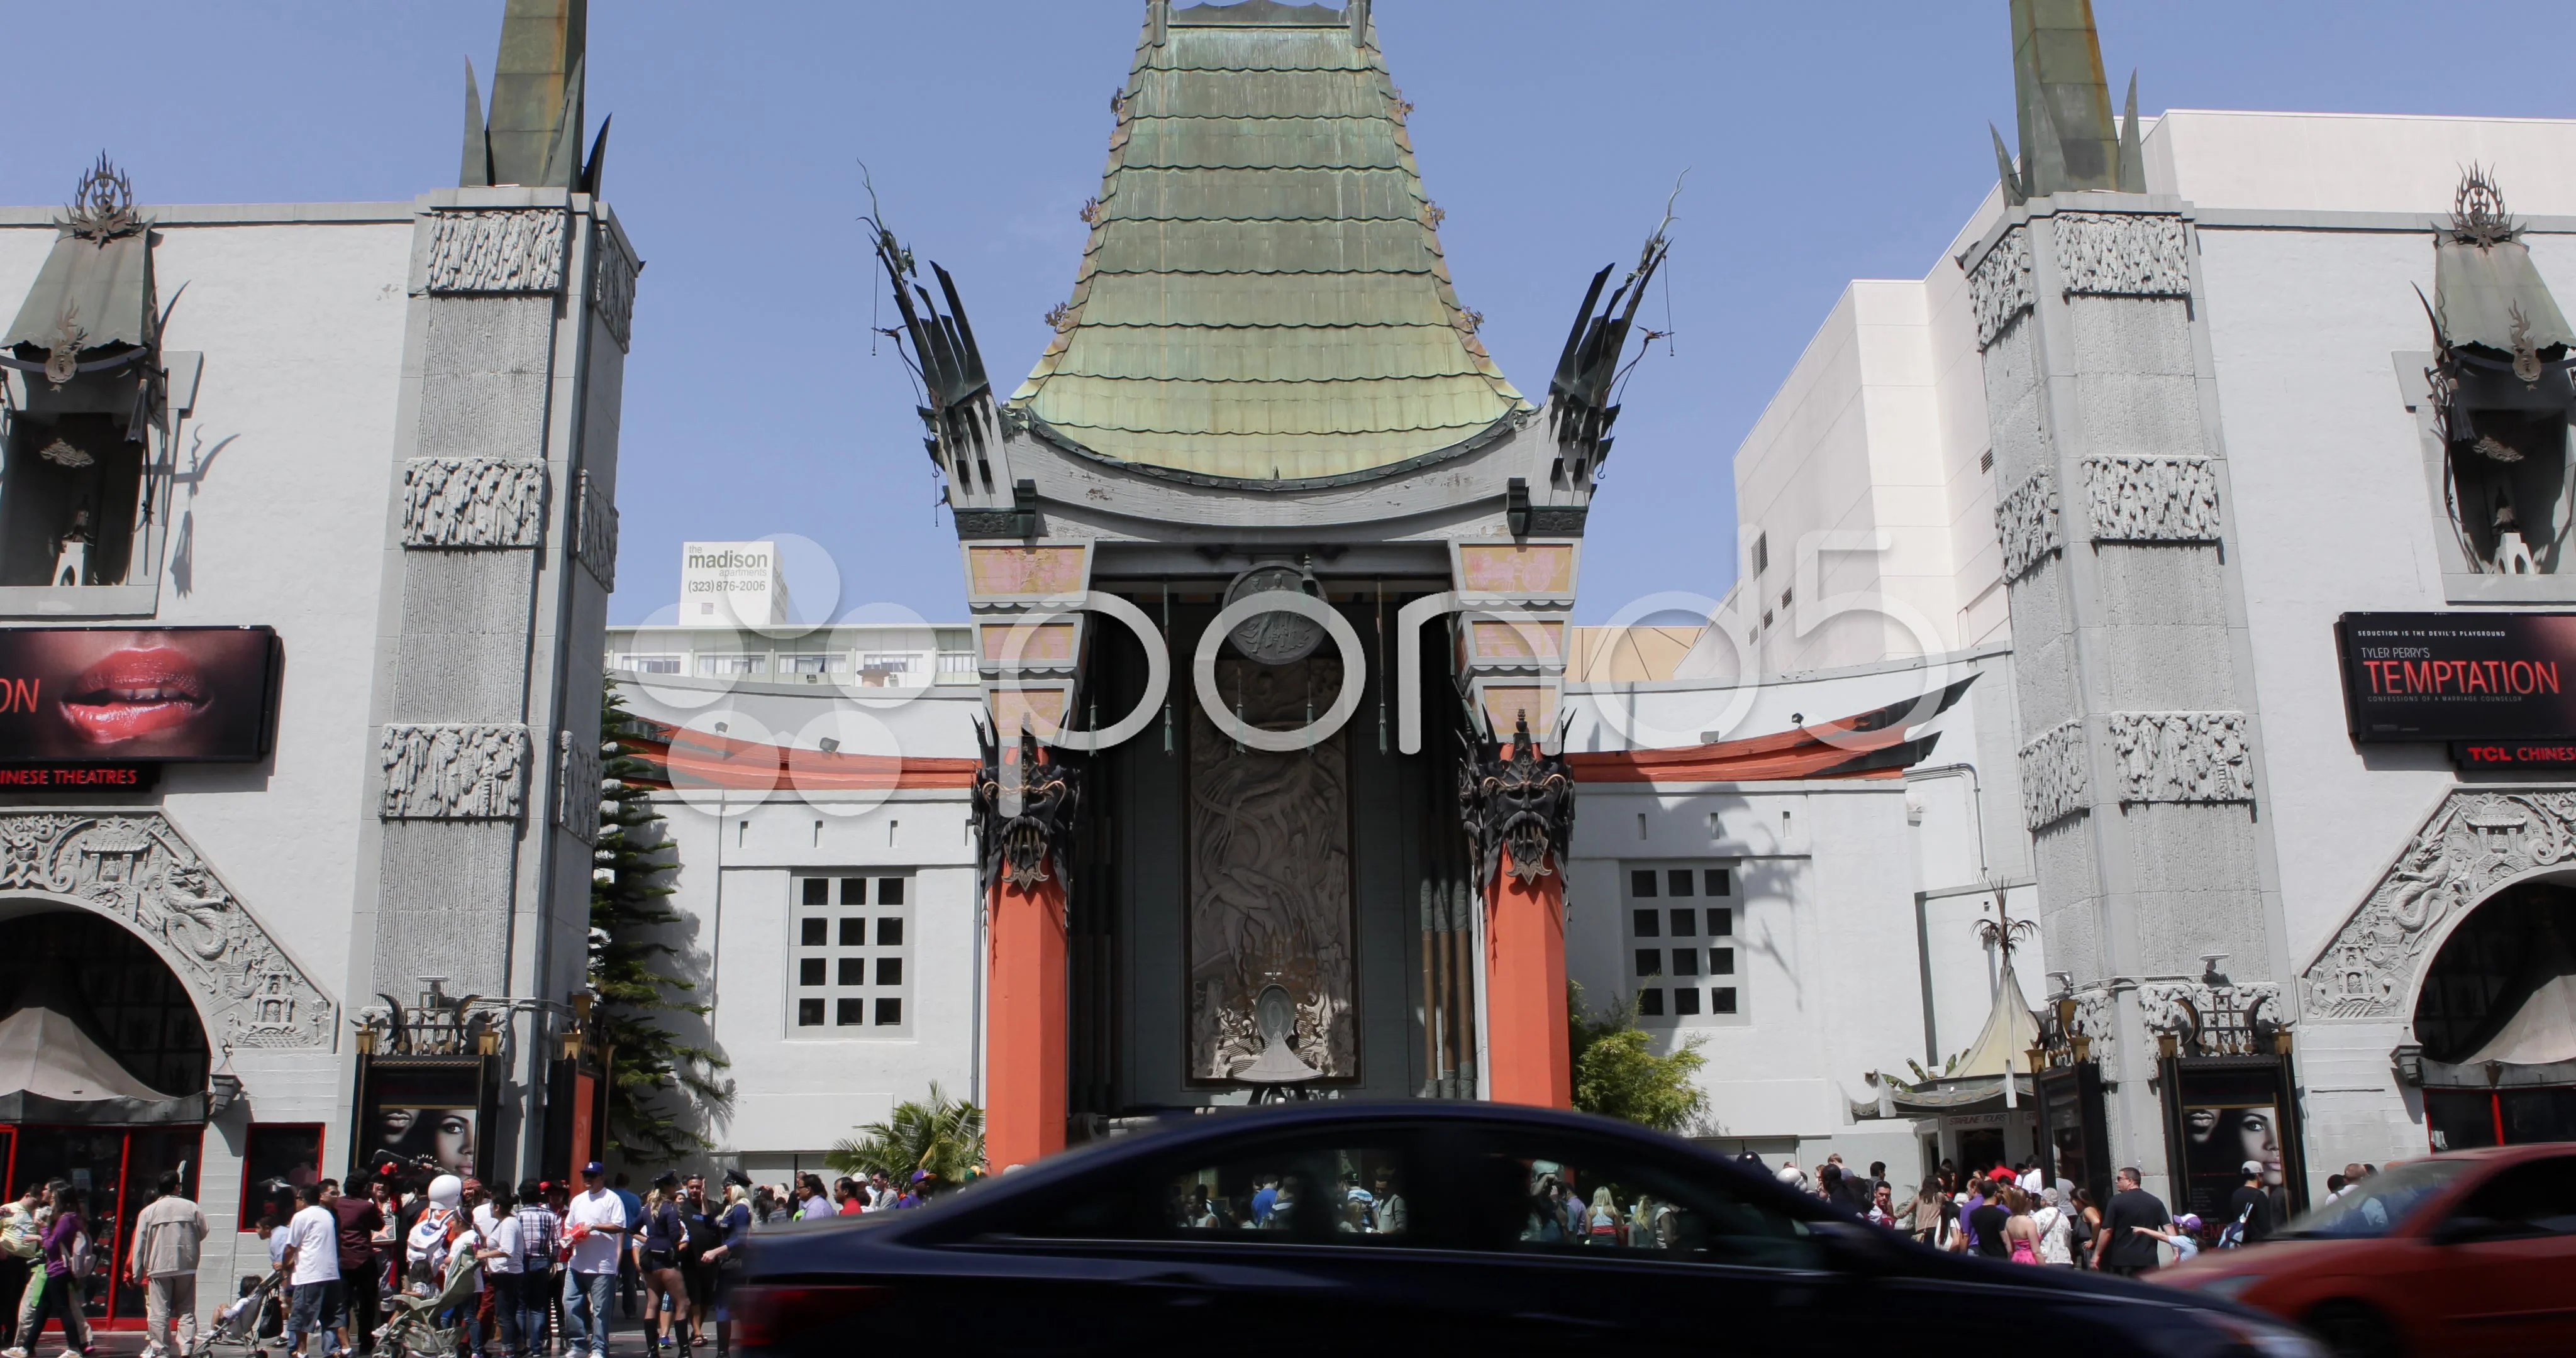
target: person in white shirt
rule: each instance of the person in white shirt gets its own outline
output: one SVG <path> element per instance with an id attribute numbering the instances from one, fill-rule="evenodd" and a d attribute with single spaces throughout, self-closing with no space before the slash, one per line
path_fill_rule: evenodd
<path id="1" fill-rule="evenodd" d="M 563 1321 L 567 1358 L 573 1358 L 586 1347 L 594 1358 L 606 1358 L 611 1304 L 618 1278 L 621 1246 L 630 1228 L 621 1199 L 604 1186 L 604 1166 L 594 1160 L 582 1168 L 583 1191 L 572 1197 L 566 1216 L 566 1233 L 571 1242 Z"/>
<path id="2" fill-rule="evenodd" d="M 477 1232 L 482 1243 L 476 1254 L 484 1263 L 486 1284 L 494 1294 L 494 1323 L 500 1338 L 500 1353 L 522 1353 L 531 1347 L 522 1337 L 520 1314 L 523 1294 L 524 1242 L 523 1226 L 515 1211 L 515 1197 L 506 1186 L 493 1189 L 487 1208 L 493 1220 Z M 489 1336 L 478 1336 L 477 1351 L 488 1351 Z"/>
<path id="3" fill-rule="evenodd" d="M 288 1271 L 292 1298 L 286 1333 L 289 1350 L 299 1358 L 326 1358 L 305 1353 L 305 1336 L 321 1331 L 337 1338 L 336 1352 L 349 1351 L 339 1267 L 337 1216 L 331 1205 L 338 1198 L 337 1181 L 325 1180 L 297 1190 L 301 1208 L 288 1223 L 284 1263 Z"/>

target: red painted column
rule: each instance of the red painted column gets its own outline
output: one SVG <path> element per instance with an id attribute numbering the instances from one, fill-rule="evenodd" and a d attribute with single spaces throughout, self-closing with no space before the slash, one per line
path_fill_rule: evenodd
<path id="1" fill-rule="evenodd" d="M 1488 1050 L 1487 1097 L 1494 1101 L 1570 1109 L 1571 1078 L 1564 943 L 1563 876 L 1556 870 L 1526 883 L 1512 874 L 1508 849 L 1487 895 L 1486 992 Z"/>
<path id="2" fill-rule="evenodd" d="M 987 1156 L 994 1172 L 1064 1149 L 1068 1111 L 1067 952 L 1064 885 L 1059 864 L 1048 862 L 1049 878 L 1026 888 L 998 882 L 993 890 L 987 964 L 987 1064 L 985 1126 Z"/>

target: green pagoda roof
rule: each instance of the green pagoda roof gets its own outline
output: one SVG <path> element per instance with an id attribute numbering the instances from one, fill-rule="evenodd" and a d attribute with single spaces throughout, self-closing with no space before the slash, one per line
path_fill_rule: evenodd
<path id="1" fill-rule="evenodd" d="M 1530 408 L 1486 353 L 1453 290 L 1405 128 L 1405 110 L 1365 17 L 1323 7 L 1250 0 L 1149 16 L 1118 114 L 1084 257 L 1055 338 L 1010 402 L 1056 440 L 1104 458 L 1204 477 L 1270 481 L 1361 475 L 1469 444 Z"/>

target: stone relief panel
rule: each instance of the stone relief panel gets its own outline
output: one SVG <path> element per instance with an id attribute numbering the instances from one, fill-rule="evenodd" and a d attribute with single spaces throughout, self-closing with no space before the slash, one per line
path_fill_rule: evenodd
<path id="1" fill-rule="evenodd" d="M 239 1048 L 328 1050 L 334 1045 L 336 1008 L 163 815 L 152 811 L 23 810 L 0 810 L 0 890 L 34 891 L 78 900 L 84 907 L 116 918 L 150 942 L 190 989 L 212 1040 Z"/>
<path id="2" fill-rule="evenodd" d="M 2145 541 L 2212 542 L 2221 538 L 2216 471 L 2209 458 L 2198 457 L 2153 457 L 2117 456 L 2088 458 L 2084 460 L 2091 539 L 2095 541 Z"/>
<path id="3" fill-rule="evenodd" d="M 2168 214 L 2059 213 L 2054 219 L 2055 256 L 2065 296 L 2189 297 L 2188 236 L 2182 218 Z"/>
<path id="4" fill-rule="evenodd" d="M 433 213 L 433 231 L 426 267 L 425 291 L 431 294 L 522 293 L 555 292 L 562 288 L 568 214 L 560 208 L 448 211 Z"/>
<path id="5" fill-rule="evenodd" d="M 629 350 L 632 314 L 639 264 L 628 256 L 605 226 L 595 228 L 594 239 L 595 266 L 591 303 L 605 323 L 622 352 Z"/>
<path id="6" fill-rule="evenodd" d="M 2458 790 L 2450 792 L 2302 976 L 2309 1017 L 2411 1021 L 2413 978 L 2429 958 L 2432 940 L 2497 886 L 2523 873 L 2576 860 L 2576 792 Z"/>
<path id="7" fill-rule="evenodd" d="M 2017 581 L 2048 556 L 2063 548 L 2059 525 L 2059 496 L 2052 472 L 2043 466 L 1998 500 L 1995 511 L 2006 582 Z"/>
<path id="8" fill-rule="evenodd" d="M 541 542 L 544 516 L 545 465 L 535 460 L 464 457 L 432 457 L 407 460 L 404 473 L 403 539 L 405 546 L 419 548 L 535 547 Z"/>
<path id="9" fill-rule="evenodd" d="M 578 494 L 576 499 L 575 554 L 605 590 L 614 591 L 619 522 L 617 509 L 609 495 L 599 487 L 587 471 L 578 473 Z"/>
<path id="10" fill-rule="evenodd" d="M 2109 989 L 2095 988 L 2076 992 L 2075 1027 L 2089 1038 L 2088 1054 L 2107 1071 L 2116 1070 L 2119 1035 L 2117 997 Z"/>
<path id="11" fill-rule="evenodd" d="M 585 843 L 596 844 L 601 826 L 601 804 L 604 779 L 602 750 L 599 740 L 577 738 L 573 730 L 558 731 L 557 794 L 557 823 Z"/>
<path id="12" fill-rule="evenodd" d="M 1348 728 L 1308 751 L 1273 753 L 1239 747 L 1219 731 L 1193 701 L 1189 732 L 1187 885 L 1188 1077 L 1196 1082 L 1227 1081 L 1265 1050 L 1254 1005 L 1273 983 L 1286 989 L 1295 1011 L 1289 1042 L 1296 1057 L 1327 1081 L 1359 1077 L 1356 950 L 1352 872 Z M 1220 692 L 1235 697 L 1244 722 L 1267 729 L 1292 729 L 1329 704 L 1341 683 L 1341 662 L 1323 656 L 1267 667 L 1226 654 L 1216 665 Z"/>
<path id="13" fill-rule="evenodd" d="M 383 819 L 516 819 L 522 814 L 530 743 L 528 727 L 515 723 L 461 723 L 427 724 L 389 723 L 384 730 L 381 754 L 384 783 L 379 815 Z"/>
<path id="14" fill-rule="evenodd" d="M 2253 793 L 2246 739 L 2246 718 L 2242 712 L 2116 712 L 2107 715 L 2106 724 L 2120 767 L 2122 802 L 2228 803 L 2252 801 Z"/>
<path id="15" fill-rule="evenodd" d="M 2025 809 L 2026 828 L 2034 831 L 2086 808 L 2089 791 L 2087 745 L 2081 720 L 2071 720 L 2048 730 L 2020 749 L 2017 761 Z"/>
<path id="16" fill-rule="evenodd" d="M 1984 350 L 2019 316 L 2033 307 L 2032 258 L 2026 229 L 2013 227 L 1970 274 L 1972 308 L 1977 320 L 1979 349 Z"/>

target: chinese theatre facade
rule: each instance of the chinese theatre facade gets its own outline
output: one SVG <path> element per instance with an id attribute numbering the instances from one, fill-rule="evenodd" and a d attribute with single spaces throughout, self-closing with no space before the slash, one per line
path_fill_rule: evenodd
<path id="1" fill-rule="evenodd" d="M 1554 728 L 1593 475 L 1610 446 L 1612 365 L 1665 241 L 1595 279 L 1543 402 L 1531 402 L 1498 371 L 1451 281 L 1366 0 L 1342 9 L 1261 1 L 1179 8 L 1154 0 L 1122 90 L 1085 250 L 1050 343 L 1015 392 L 993 387 L 951 279 L 880 233 L 928 394 L 929 451 L 945 478 L 980 643 L 993 737 L 976 793 L 988 886 L 986 1080 L 995 1163 L 1025 1161 L 1118 1114 L 1288 1095 L 1477 1097 L 1567 1103 L 1563 881 L 1573 797 Z"/>

